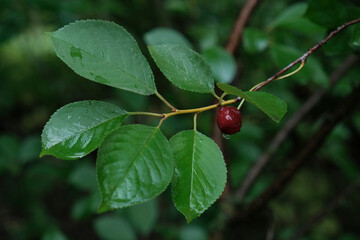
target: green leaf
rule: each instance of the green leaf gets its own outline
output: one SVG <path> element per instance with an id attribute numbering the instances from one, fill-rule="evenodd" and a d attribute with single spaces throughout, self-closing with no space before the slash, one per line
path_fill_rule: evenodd
<path id="1" fill-rule="evenodd" d="M 245 92 L 235 87 L 225 84 L 218 83 L 217 86 L 226 93 L 234 95 L 240 97 L 253 104 L 261 110 L 276 122 L 279 122 L 285 114 L 287 110 L 287 105 L 285 101 L 275 96 L 268 93 L 263 92 L 251 91 Z"/>
<path id="2" fill-rule="evenodd" d="M 173 155 L 168 141 L 158 128 L 142 125 L 127 125 L 121 127 L 106 138 L 98 150 L 97 169 L 97 177 L 102 199 L 102 203 L 99 209 L 99 212 L 105 211 L 109 208 L 120 208 L 130 206 L 150 200 L 164 191 L 170 182 L 173 175 L 174 163 Z"/>
<path id="3" fill-rule="evenodd" d="M 214 73 L 215 79 L 218 82 L 226 83 L 230 83 L 233 79 L 236 73 L 236 64 L 235 60 L 231 54 L 230 54 L 224 49 L 220 47 L 215 46 L 205 50 L 202 54 L 202 55 L 210 66 L 213 73 Z"/>
<path id="4" fill-rule="evenodd" d="M 355 49 L 359 49 L 360 47 L 360 25 L 358 24 L 356 25 L 351 27 L 353 28 L 351 32 L 351 36 L 350 43 L 351 47 L 353 47 Z"/>
<path id="5" fill-rule="evenodd" d="M 226 166 L 221 152 L 219 148 L 213 140 L 195 130 L 188 131 L 183 131 L 177 134 L 170 139 L 170 144 L 174 154 L 176 164 L 175 171 L 172 183 L 172 198 L 176 207 L 185 217 L 188 223 L 199 216 L 217 200 L 223 191 L 226 183 Z"/>
<path id="6" fill-rule="evenodd" d="M 214 79 L 209 65 L 205 61 L 202 56 L 184 45 L 155 45 L 149 47 L 150 53 L 157 65 L 166 77 L 175 85 L 180 88 L 185 90 L 203 93 L 210 93 L 214 92 Z"/>
<path id="7" fill-rule="evenodd" d="M 190 48 L 192 48 L 192 46 L 190 42 L 179 32 L 175 30 L 168 28 L 160 27 L 152 30 L 144 34 L 144 39 L 147 45 L 171 44 L 177 44 L 186 46 Z"/>
<path id="8" fill-rule="evenodd" d="M 42 151 L 39 157 L 46 155 L 52 155 L 58 158 L 70 160 L 80 158 L 88 154 L 97 148 L 109 133 L 120 127 L 124 120 L 129 115 L 126 111 L 112 104 L 99 101 L 81 101 L 66 105 L 55 112 L 45 126 L 42 133 Z"/>
<path id="9" fill-rule="evenodd" d="M 101 239 L 106 240 L 133 240 L 137 239 L 136 236 L 135 232 L 127 220 L 119 216 L 113 215 L 108 215 L 106 216 L 102 216 L 98 218 L 94 221 L 94 228 L 97 234 Z"/>
<path id="10" fill-rule="evenodd" d="M 253 28 L 247 28 L 244 30 L 243 39 L 243 46 L 245 50 L 249 53 L 257 53 L 261 52 L 267 48 L 268 44 L 268 40 L 267 35 L 263 32 L 257 29 Z"/>
<path id="11" fill-rule="evenodd" d="M 61 60 L 62 60 L 79 75 L 88 79 L 99 83 L 145 95 L 149 95 L 156 92 L 156 88 L 153 75 L 149 65 L 145 58 L 142 54 L 134 38 L 122 27 L 111 22 L 95 20 L 87 20 L 85 21 L 77 21 L 62 28 L 54 32 L 50 33 L 56 53 Z"/>

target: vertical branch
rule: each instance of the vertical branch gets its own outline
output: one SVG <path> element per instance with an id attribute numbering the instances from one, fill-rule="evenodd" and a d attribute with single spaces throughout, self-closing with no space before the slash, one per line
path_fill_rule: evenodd
<path id="1" fill-rule="evenodd" d="M 234 51 L 240 40 L 243 32 L 243 30 L 254 9 L 257 4 L 257 3 L 262 0 L 248 0 L 245 4 L 243 8 L 240 10 L 236 21 L 235 22 L 233 29 L 229 37 L 229 42 L 226 47 L 227 51 L 233 55 Z M 224 147 L 224 141 L 221 132 L 217 126 L 217 115 L 214 111 L 213 118 L 212 131 L 213 135 L 212 137 L 219 147 L 224 154 L 226 154 Z M 225 195 L 229 192 L 230 188 L 229 190 L 230 185 L 228 184 L 227 184 L 223 195 Z M 228 171 L 228 182 L 230 182 L 230 177 Z M 227 165 L 229 164 L 227 161 Z"/>
<path id="2" fill-rule="evenodd" d="M 246 24 L 258 2 L 262 0 L 248 0 L 240 12 L 234 26 L 227 45 L 226 48 L 229 53 L 233 54 L 238 44 L 239 44 L 242 33 Z"/>

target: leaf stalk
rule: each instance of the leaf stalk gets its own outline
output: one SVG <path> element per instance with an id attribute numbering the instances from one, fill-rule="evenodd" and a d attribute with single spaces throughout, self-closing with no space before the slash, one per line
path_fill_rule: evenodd
<path id="1" fill-rule="evenodd" d="M 178 110 L 168 102 L 160 93 L 156 92 L 155 91 L 155 95 L 170 108 L 171 108 L 172 111 L 175 112 Z"/>

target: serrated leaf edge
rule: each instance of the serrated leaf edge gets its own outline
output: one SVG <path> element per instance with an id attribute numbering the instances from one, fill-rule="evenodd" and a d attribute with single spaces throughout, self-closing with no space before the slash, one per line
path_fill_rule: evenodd
<path id="1" fill-rule="evenodd" d="M 269 117 L 276 122 L 279 123 L 287 111 L 287 103 L 282 99 L 272 94 L 265 92 L 260 92 L 263 94 L 271 96 L 281 101 L 281 103 L 284 103 L 283 107 L 285 108 L 279 119 L 277 119 L 265 112 L 262 107 L 261 107 L 257 104 L 256 103 L 251 96 L 247 95 L 247 93 L 251 93 L 251 91 L 244 92 L 242 90 L 230 85 L 223 83 L 217 83 L 217 86 L 226 93 L 240 97 L 244 99 L 255 106 L 259 109 Z M 229 87 L 234 88 L 235 91 L 238 91 L 242 93 L 246 96 L 246 98 L 250 99 L 250 101 L 246 99 L 242 96 L 238 96 L 238 94 L 234 94 L 233 92 L 229 92 L 223 89 L 223 87 Z"/>
<path id="2" fill-rule="evenodd" d="M 174 204 L 174 205 L 179 212 L 180 212 L 185 216 L 187 223 L 189 223 L 200 216 L 216 202 L 224 192 L 227 180 L 227 171 L 226 164 L 224 159 L 223 154 L 218 145 L 210 138 L 204 134 L 201 133 L 196 130 L 187 130 L 176 133 L 172 138 L 181 133 L 190 131 L 194 132 L 194 139 L 195 139 L 195 135 L 198 134 L 203 136 L 211 140 L 211 142 L 215 144 L 214 147 L 216 146 L 221 155 L 222 159 L 224 163 L 225 169 L 226 180 L 224 184 L 224 188 L 223 190 L 217 198 L 210 202 L 209 206 L 205 209 L 202 210 L 197 216 L 192 218 L 188 218 L 178 207 L 176 203 L 173 200 Z M 192 170 L 191 177 L 191 190 L 193 181 L 192 180 L 193 176 L 193 172 Z M 192 168 L 193 170 L 193 165 L 194 161 L 192 161 Z M 173 192 L 171 189 L 171 194 L 173 197 Z M 195 151 L 192 151 L 192 153 L 193 155 Z M 195 145 L 195 140 L 194 142 L 193 146 Z M 194 146 L 193 148 L 193 149 L 195 148 Z M 189 208 L 191 208 L 190 205 Z"/>
<path id="3" fill-rule="evenodd" d="M 285 103 L 283 106 L 285 108 L 284 111 L 280 112 L 282 113 L 279 119 L 274 118 L 274 116 L 270 115 L 264 111 L 262 107 L 261 107 L 255 102 L 251 96 L 247 95 L 247 93 L 253 93 L 251 92 L 244 92 L 245 95 L 246 93 L 247 98 L 250 98 L 252 102 L 248 101 L 251 103 L 261 110 L 263 112 L 273 120 L 278 123 L 280 122 L 280 121 L 287 111 L 287 106 L 286 102 L 280 98 L 272 94 L 266 92 L 262 92 L 260 93 L 266 95 L 271 96 L 277 98 L 278 101 L 279 99 L 281 103 Z"/>
<path id="4" fill-rule="evenodd" d="M 185 45 L 177 44 L 157 44 L 159 45 L 154 45 L 148 46 L 149 52 L 157 66 L 158 66 L 158 61 L 153 57 L 151 49 L 155 46 L 181 46 L 187 48 L 200 58 L 206 66 L 207 70 L 206 70 L 209 74 L 213 75 L 211 68 L 205 59 L 197 52 Z M 165 77 L 175 86 L 183 90 L 188 91 L 200 93 L 214 93 L 214 85 L 215 81 L 214 76 L 211 76 L 212 80 L 212 89 L 207 89 L 211 91 L 199 91 L 196 89 L 192 90 L 186 89 L 181 86 L 180 86 L 171 80 L 164 74 Z M 177 65 L 175 65 L 171 64 L 172 65 L 179 69 L 179 72 L 184 72 L 183 70 L 177 67 Z M 161 71 L 160 67 L 158 67 L 160 70 Z M 170 64 L 170 62 L 166 62 Z"/>
<path id="5" fill-rule="evenodd" d="M 171 178 L 169 182 L 166 186 L 165 186 L 163 190 L 162 190 L 156 195 L 150 198 L 143 201 L 134 202 L 126 206 L 119 207 L 111 204 L 108 204 L 105 202 L 101 193 L 100 183 L 98 177 L 97 170 L 96 172 L 96 177 L 98 188 L 100 193 L 101 201 L 100 205 L 98 209 L 98 213 L 119 209 L 133 206 L 138 204 L 147 202 L 155 198 L 159 195 L 165 191 L 170 184 L 171 182 Z M 150 128 L 154 128 L 154 133 L 150 136 L 146 142 L 147 143 L 149 142 L 151 138 L 155 135 L 156 131 L 158 130 L 161 135 L 162 136 L 168 141 L 161 131 L 159 127 L 152 127 Z M 131 126 L 138 125 L 149 127 L 150 127 L 150 126 L 139 124 L 131 124 Z M 174 166 L 172 170 L 172 176 L 174 172 Z M 134 161 L 128 169 L 129 170 L 135 161 Z M 122 126 L 122 127 L 126 127 L 130 125 L 124 125 L 126 126 Z M 114 193 L 116 188 L 114 188 L 114 190 L 112 194 L 111 195 Z M 140 153 L 145 149 L 143 148 Z M 172 157 L 174 163 L 174 157 Z M 110 135 L 109 133 L 108 137 Z M 145 143 L 144 147 L 146 145 Z"/>
<path id="6" fill-rule="evenodd" d="M 52 120 L 53 116 L 64 108 L 78 103 L 87 102 L 98 102 L 105 103 L 107 102 L 92 100 L 86 100 L 82 101 L 79 101 L 68 104 L 63 106 L 57 110 L 52 114 L 50 118 L 45 125 L 42 131 L 41 137 L 42 149 L 41 153 L 40 153 L 39 157 L 42 157 L 48 154 L 48 151 L 55 146 L 59 144 L 64 141 L 66 141 L 80 134 L 82 134 L 87 131 L 94 129 L 97 127 L 101 126 L 103 124 L 120 117 L 124 115 L 126 115 L 124 118 L 124 119 L 130 114 L 121 108 L 124 112 L 124 114 L 120 115 L 117 116 L 117 117 L 106 120 L 108 121 L 103 122 L 100 124 L 80 132 L 80 133 L 72 135 L 69 137 L 53 145 L 49 148 L 45 148 L 44 145 L 44 139 L 43 137 L 45 133 L 44 132 L 48 125 L 51 120 Z M 114 129 L 113 131 L 117 130 L 118 129 Z M 110 131 L 109 135 L 111 133 Z M 111 103 L 106 103 L 109 104 Z"/>
<path id="7" fill-rule="evenodd" d="M 119 25 L 111 21 L 99 20 L 87 19 L 89 20 L 78 20 L 67 25 L 66 25 L 59 29 L 53 32 L 49 32 L 48 35 L 69 45 L 70 46 L 78 47 L 60 38 L 54 36 L 54 33 L 59 32 L 60 32 L 70 26 L 73 25 L 80 23 L 96 22 L 100 22 L 109 23 L 123 30 L 135 43 L 142 56 L 143 56 L 145 61 L 149 66 L 149 64 L 147 60 L 141 51 L 136 40 L 126 29 Z M 153 85 L 154 89 L 153 89 L 149 86 L 143 85 L 145 84 L 141 82 L 141 80 L 137 78 L 123 70 L 115 66 L 109 62 L 103 61 L 105 62 L 110 66 L 119 71 L 129 76 L 133 79 L 137 81 L 140 85 L 145 86 L 146 92 L 137 91 L 133 89 L 115 87 L 115 86 L 110 86 L 119 89 L 121 89 L 133 92 L 144 95 L 151 95 L 158 91 L 157 90 L 153 73 L 151 70 L 150 65 L 149 68 L 151 74 L 150 76 L 153 81 Z M 63 61 L 67 66 L 77 74 L 82 77 L 89 80 L 96 82 L 96 83 L 108 86 L 110 85 L 100 83 L 91 79 L 82 76 L 70 67 L 67 63 Z M 95 58 L 103 60 L 103 59 L 97 57 L 87 51 L 84 50 L 80 48 L 81 50 L 82 51 L 91 56 Z M 62 60 L 59 55 L 55 48 L 54 49 L 56 54 L 58 58 Z"/>

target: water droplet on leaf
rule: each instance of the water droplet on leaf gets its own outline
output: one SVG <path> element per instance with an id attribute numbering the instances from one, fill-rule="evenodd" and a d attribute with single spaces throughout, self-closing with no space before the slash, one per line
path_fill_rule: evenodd
<path id="1" fill-rule="evenodd" d="M 106 79 L 100 76 L 96 76 L 95 79 L 95 81 L 105 84 L 109 83 L 108 82 Z"/>
<path id="2" fill-rule="evenodd" d="M 70 52 L 71 57 L 73 58 L 77 58 L 82 59 L 82 55 L 80 50 L 79 48 L 71 47 Z"/>

